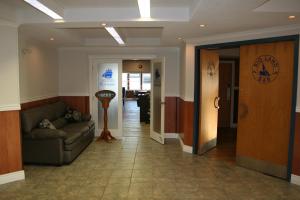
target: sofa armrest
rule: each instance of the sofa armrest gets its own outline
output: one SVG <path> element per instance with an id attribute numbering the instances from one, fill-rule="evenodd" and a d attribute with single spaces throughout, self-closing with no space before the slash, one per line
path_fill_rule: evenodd
<path id="1" fill-rule="evenodd" d="M 56 129 L 35 129 L 31 132 L 30 136 L 31 134 L 32 139 L 51 139 L 60 138 L 64 139 L 66 137 L 66 133 L 64 131 Z"/>
<path id="2" fill-rule="evenodd" d="M 82 114 L 82 121 L 90 121 L 91 119 L 91 114 Z"/>

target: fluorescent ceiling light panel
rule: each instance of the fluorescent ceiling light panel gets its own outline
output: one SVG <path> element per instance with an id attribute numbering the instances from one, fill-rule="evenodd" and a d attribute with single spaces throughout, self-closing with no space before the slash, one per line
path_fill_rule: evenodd
<path id="1" fill-rule="evenodd" d="M 150 0 L 138 0 L 138 4 L 141 17 L 144 18 L 149 18 L 151 17 L 150 10 Z"/>
<path id="2" fill-rule="evenodd" d="M 125 44 L 121 37 L 120 36 L 117 32 L 114 27 L 105 27 L 105 28 L 111 35 L 120 45 L 124 45 Z"/>
<path id="3" fill-rule="evenodd" d="M 37 9 L 54 19 L 56 20 L 60 20 L 63 19 L 63 18 L 52 10 L 47 7 L 43 4 L 36 0 L 23 0 L 26 2 Z"/>

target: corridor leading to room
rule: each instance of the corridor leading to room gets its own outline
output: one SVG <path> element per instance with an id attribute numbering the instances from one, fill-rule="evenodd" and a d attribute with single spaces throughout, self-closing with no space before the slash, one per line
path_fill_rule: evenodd
<path id="1" fill-rule="evenodd" d="M 149 138 L 150 136 L 150 124 L 148 124 L 144 122 L 140 122 L 140 107 L 138 107 L 137 102 L 136 100 L 127 100 L 124 102 L 123 113 L 123 136 L 126 137 L 142 137 Z"/>

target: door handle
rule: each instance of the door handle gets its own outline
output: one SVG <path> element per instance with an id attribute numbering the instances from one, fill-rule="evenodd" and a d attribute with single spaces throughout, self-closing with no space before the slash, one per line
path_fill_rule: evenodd
<path id="1" fill-rule="evenodd" d="M 238 112 L 239 119 L 241 119 L 245 118 L 248 114 L 248 106 L 245 104 L 244 103 L 240 103 L 239 107 Z"/>
<path id="2" fill-rule="evenodd" d="M 216 109 L 220 109 L 219 103 L 220 97 L 215 97 L 214 102 L 214 106 Z"/>

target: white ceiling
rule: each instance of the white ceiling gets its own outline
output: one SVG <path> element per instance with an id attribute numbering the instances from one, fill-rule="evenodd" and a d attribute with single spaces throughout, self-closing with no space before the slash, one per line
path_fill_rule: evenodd
<path id="1" fill-rule="evenodd" d="M 176 38 L 181 37 L 185 39 L 206 36 L 210 36 L 216 34 L 242 31 L 295 24 L 300 24 L 300 0 L 188 0 L 151 0 L 152 9 L 151 12 L 152 20 L 144 21 L 139 18 L 139 12 L 136 0 L 42 0 L 49 6 L 64 16 L 65 23 L 55 23 L 48 17 L 25 3 L 21 0 L 2 0 L 0 4 L 0 20 L 1 18 L 1 3 L 9 6 L 17 12 L 17 22 L 22 24 L 20 28 L 21 33 L 42 41 L 60 46 L 84 46 L 89 45 L 92 40 L 93 45 L 102 46 L 117 46 L 117 44 L 101 26 L 101 23 L 105 22 L 110 26 L 116 27 L 128 46 L 178 46 L 181 42 Z M 288 15 L 295 15 L 298 17 L 294 20 L 288 20 Z M 54 37 L 56 42 L 50 42 L 48 37 Z M 207 24 L 206 28 L 200 28 L 199 24 Z"/>

